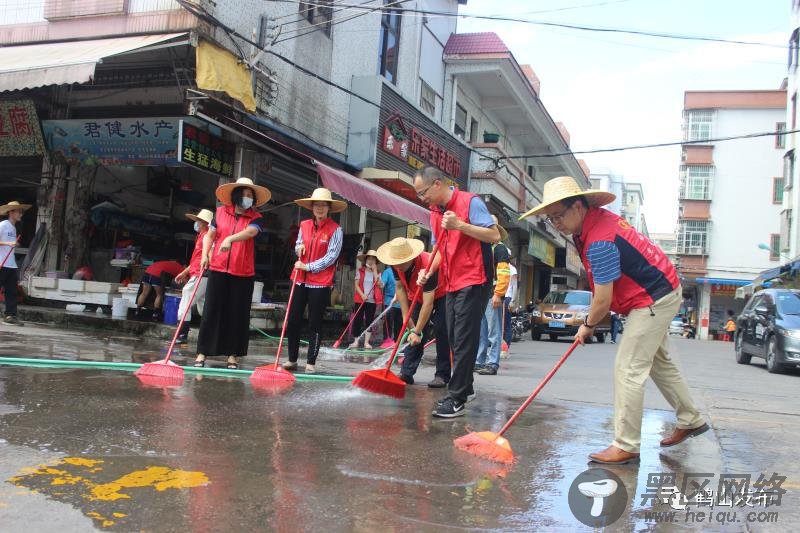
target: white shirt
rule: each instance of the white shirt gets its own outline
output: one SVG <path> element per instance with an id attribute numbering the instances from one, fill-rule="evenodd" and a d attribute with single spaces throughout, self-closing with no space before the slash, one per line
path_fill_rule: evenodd
<path id="1" fill-rule="evenodd" d="M 15 227 L 7 218 L 0 223 L 0 241 L 5 242 L 16 242 L 17 238 L 17 233 Z M 0 262 L 1 264 L 8 254 L 8 257 L 3 266 L 5 268 L 18 268 L 16 262 L 12 247 L 5 245 L 0 245 Z"/>
<path id="2" fill-rule="evenodd" d="M 363 287 L 363 293 L 367 296 L 366 301 L 370 303 L 375 303 L 373 287 L 375 283 L 375 277 L 372 271 L 369 267 L 366 267 L 364 280 Z M 360 270 L 357 269 L 355 279 L 357 284 L 360 279 Z"/>
<path id="3" fill-rule="evenodd" d="M 518 272 L 516 268 L 510 262 L 508 265 L 511 271 L 509 283 L 505 296 L 505 297 L 510 298 L 513 303 L 516 299 L 518 284 Z"/>

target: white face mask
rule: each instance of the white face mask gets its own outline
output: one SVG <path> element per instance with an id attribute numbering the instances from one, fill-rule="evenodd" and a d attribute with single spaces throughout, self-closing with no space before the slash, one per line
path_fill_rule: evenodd
<path id="1" fill-rule="evenodd" d="M 242 197 L 239 203 L 240 207 L 241 207 L 245 209 L 249 209 L 253 204 L 253 198 L 247 197 Z"/>
<path id="2" fill-rule="evenodd" d="M 194 224 L 194 231 L 198 233 L 199 233 L 201 229 L 200 227 L 200 223 L 197 221 L 195 221 Z"/>

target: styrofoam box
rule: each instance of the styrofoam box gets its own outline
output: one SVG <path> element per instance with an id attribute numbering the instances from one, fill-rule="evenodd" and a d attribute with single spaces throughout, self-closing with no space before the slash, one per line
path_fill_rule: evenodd
<path id="1" fill-rule="evenodd" d="M 77 292 L 84 291 L 85 287 L 85 280 L 59 279 L 58 282 L 58 287 L 60 291 L 73 291 Z"/>
<path id="2" fill-rule="evenodd" d="M 58 283 L 58 279 L 45 277 L 33 276 L 31 282 L 33 287 L 38 288 L 48 289 L 52 289 L 56 288 Z"/>
<path id="3" fill-rule="evenodd" d="M 85 288 L 86 292 L 99 293 L 109 293 L 116 292 L 119 287 L 119 283 L 114 283 L 91 281 L 85 281 Z"/>
<path id="4" fill-rule="evenodd" d="M 100 305 L 112 305 L 112 295 L 110 294 L 69 291 L 53 290 L 49 290 L 45 292 L 45 299 L 79 303 L 86 303 Z"/>

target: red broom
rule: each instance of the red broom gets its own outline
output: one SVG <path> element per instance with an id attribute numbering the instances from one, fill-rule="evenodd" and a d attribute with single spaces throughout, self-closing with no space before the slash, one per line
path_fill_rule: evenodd
<path id="1" fill-rule="evenodd" d="M 372 287 L 362 303 L 359 306 L 356 311 L 352 316 L 350 320 L 339 338 L 333 343 L 333 348 L 339 348 L 340 345 L 343 339 L 346 334 L 350 329 L 355 319 L 367 301 L 367 300 L 374 289 L 377 283 L 374 283 Z"/>
<path id="2" fill-rule="evenodd" d="M 503 300 L 502 318 L 501 325 L 501 350 L 506 352 L 509 350 L 509 346 L 503 337 L 505 332 L 505 326 L 506 306 Z"/>
<path id="3" fill-rule="evenodd" d="M 402 338 L 398 338 L 395 342 L 389 359 L 384 369 L 370 370 L 366 370 L 359 373 L 353 380 L 353 385 L 368 391 L 393 397 L 400 399 L 404 398 L 406 383 L 391 371 L 391 367 L 397 354 Z M 413 311 L 422 289 L 422 285 L 418 285 L 413 295 L 409 308 L 408 313 L 401 327 L 401 331 L 405 331 L 412 315 Z M 426 271 L 430 269 L 438 252 L 438 241 L 433 249 Z"/>
<path id="4" fill-rule="evenodd" d="M 199 279 L 190 296 L 189 302 L 178 324 L 164 360 L 145 364 L 136 371 L 135 375 L 144 381 L 148 384 L 157 385 L 180 385 L 184 377 L 184 369 L 170 360 L 176 341 L 186 317 L 190 310 L 198 289 L 201 284 Z M 202 270 L 199 275 L 201 279 L 206 270 Z M 164 383 L 159 383 L 159 380 L 164 380 Z"/>
<path id="5" fill-rule="evenodd" d="M 281 334 L 274 364 L 263 365 L 255 368 L 250 377 L 252 385 L 270 388 L 274 388 L 282 390 L 291 386 L 296 380 L 295 376 L 291 373 L 279 366 L 281 352 L 284 339 L 290 311 L 299 271 L 295 268 L 292 280 L 292 284 L 283 322 Z"/>
<path id="6" fill-rule="evenodd" d="M 472 432 L 454 440 L 454 445 L 458 448 L 472 454 L 497 462 L 508 464 L 514 462 L 514 454 L 507 439 L 502 436 L 536 397 L 539 393 L 579 344 L 579 340 L 575 340 L 550 371 L 542 380 L 533 392 L 517 410 L 497 433 L 489 432 Z"/>
<path id="7" fill-rule="evenodd" d="M 14 249 L 14 247 L 12 246 L 8 248 L 10 249 L 9 250 L 3 260 L 0 264 L 0 268 L 3 268 L 7 260 L 10 256 Z M 17 240 L 17 244 L 18 244 L 21 236 L 18 236 Z"/>

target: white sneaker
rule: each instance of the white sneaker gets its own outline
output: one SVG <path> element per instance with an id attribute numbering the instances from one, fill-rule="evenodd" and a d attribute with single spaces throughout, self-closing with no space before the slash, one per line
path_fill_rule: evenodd
<path id="1" fill-rule="evenodd" d="M 501 351 L 501 353 L 500 355 L 502 359 L 506 359 L 510 356 L 509 355 L 508 351 Z"/>
<path id="2" fill-rule="evenodd" d="M 305 373 L 308 374 L 314 374 L 315 372 L 315 365 L 310 364 L 306 364 L 305 367 Z"/>
<path id="3" fill-rule="evenodd" d="M 287 361 L 282 364 L 282 368 L 285 370 L 293 370 L 297 369 L 298 365 L 297 362 L 295 362 Z"/>

